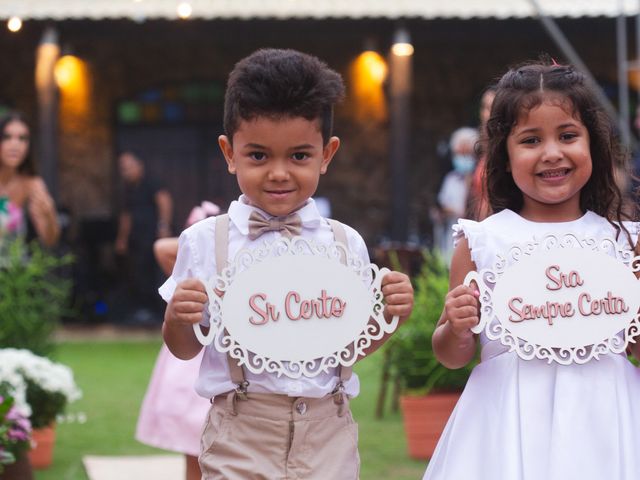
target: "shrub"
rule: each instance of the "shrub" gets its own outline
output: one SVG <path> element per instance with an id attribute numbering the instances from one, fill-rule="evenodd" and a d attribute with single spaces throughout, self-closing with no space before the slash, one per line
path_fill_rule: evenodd
<path id="1" fill-rule="evenodd" d="M 71 256 L 57 257 L 44 250 L 35 242 L 27 246 L 21 239 L 2 244 L 0 255 L 0 348 L 26 348 L 40 355 L 48 355 L 53 347 L 52 335 L 58 325 L 60 319 L 66 310 L 71 286 L 71 281 L 62 278 L 58 273 L 59 267 L 69 264 L 72 260 Z"/>
<path id="2" fill-rule="evenodd" d="M 391 339 L 391 364 L 393 373 L 400 382 L 401 388 L 408 393 L 425 394 L 432 390 L 445 391 L 462 390 L 472 369 L 472 364 L 457 370 L 451 370 L 443 366 L 436 358 L 432 348 L 431 339 L 444 306 L 445 297 L 448 292 L 449 278 L 448 269 L 443 259 L 438 253 L 425 251 L 423 264 L 419 274 L 413 278 L 414 288 L 414 307 L 411 315 L 407 321 Z"/>

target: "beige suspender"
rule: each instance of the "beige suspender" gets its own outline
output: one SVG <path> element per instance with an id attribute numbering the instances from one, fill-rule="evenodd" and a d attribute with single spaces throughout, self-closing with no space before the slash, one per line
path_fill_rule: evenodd
<path id="1" fill-rule="evenodd" d="M 330 226 L 334 236 L 334 239 L 338 242 L 344 244 L 348 249 L 348 243 L 347 239 L 346 232 L 343 225 L 339 222 L 333 219 L 328 219 L 327 217 L 326 221 L 327 220 Z"/>
<path id="2" fill-rule="evenodd" d="M 228 248 L 229 218 L 228 214 L 223 214 L 216 217 L 215 230 L 215 254 L 217 275 L 220 275 L 228 263 Z M 227 359 L 230 373 L 231 381 L 235 384 L 239 386 L 239 393 L 246 393 L 246 388 L 248 384 L 245 377 L 243 368 L 239 365 L 237 361 L 227 354 Z M 327 219 L 336 241 L 348 247 L 346 232 L 342 224 L 332 219 Z M 350 379 L 352 372 L 352 367 L 341 367 L 339 369 L 340 385 Z M 346 264 L 346 256 L 343 256 L 342 262 Z"/>
<path id="3" fill-rule="evenodd" d="M 229 217 L 227 213 L 216 217 L 215 230 L 215 254 L 217 275 L 220 275 L 228 263 L 228 247 Z M 227 358 L 231 379 L 233 383 L 239 386 L 245 385 L 246 381 L 243 369 L 231 355 L 227 354 Z"/>
<path id="4" fill-rule="evenodd" d="M 347 239 L 346 232 L 343 225 L 339 222 L 335 220 L 331 219 L 327 219 L 333 232 L 334 238 L 337 242 L 342 243 L 348 250 L 348 243 Z M 339 366 L 338 369 L 340 380 L 341 382 L 345 382 L 350 379 L 352 372 L 352 367 Z M 342 263 L 346 264 L 346 255 L 343 255 L 342 259 Z"/>

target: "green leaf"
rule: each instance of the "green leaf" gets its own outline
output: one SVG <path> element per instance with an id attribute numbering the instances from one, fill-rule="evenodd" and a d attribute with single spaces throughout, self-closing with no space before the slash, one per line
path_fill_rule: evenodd
<path id="1" fill-rule="evenodd" d="M 60 271 L 61 267 L 68 265 L 74 260 L 70 255 L 59 257 L 44 250 L 35 242 L 26 245 L 21 239 L 0 243 L 0 348 L 26 348 L 40 355 L 50 354 L 54 348 L 52 336 L 62 316 L 69 312 L 69 297 L 71 289 L 71 281 L 62 277 Z"/>
<path id="2" fill-rule="evenodd" d="M 391 365 L 395 376 L 400 380 L 406 392 L 426 394 L 433 389 L 447 391 L 460 390 L 464 387 L 475 362 L 461 369 L 451 370 L 439 363 L 432 349 L 431 339 L 444 306 L 444 302 L 449 286 L 449 274 L 447 266 L 442 257 L 436 252 L 425 251 L 423 255 L 424 259 L 420 273 L 412 279 L 414 286 L 414 308 L 410 317 L 388 343 L 390 351 Z"/>

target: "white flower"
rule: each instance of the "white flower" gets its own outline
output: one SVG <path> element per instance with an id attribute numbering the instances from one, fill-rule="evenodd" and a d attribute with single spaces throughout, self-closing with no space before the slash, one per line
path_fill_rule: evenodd
<path id="1" fill-rule="evenodd" d="M 0 384 L 5 383 L 9 385 L 17 408 L 26 415 L 31 415 L 31 409 L 26 400 L 26 378 L 40 386 L 43 390 L 53 393 L 60 393 L 65 397 L 68 403 L 78 400 L 83 395 L 74 380 L 72 370 L 66 366 L 52 361 L 44 357 L 37 356 L 28 350 L 20 349 L 5 348 L 0 350 Z"/>
<path id="2" fill-rule="evenodd" d="M 9 388 L 9 392 L 14 398 L 15 403 L 14 404 L 16 409 L 25 416 L 31 416 L 31 409 L 26 400 L 26 392 L 27 386 L 25 381 L 21 374 L 17 373 L 12 366 L 4 364 L 0 360 L 0 385 L 4 384 Z"/>

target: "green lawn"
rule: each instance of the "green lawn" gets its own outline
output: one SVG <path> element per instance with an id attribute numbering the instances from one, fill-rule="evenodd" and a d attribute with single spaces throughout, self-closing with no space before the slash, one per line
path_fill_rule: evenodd
<path id="1" fill-rule="evenodd" d="M 81 461 L 83 455 L 128 455 L 153 453 L 159 451 L 138 443 L 133 437 L 138 412 L 160 344 L 160 340 L 154 341 L 116 342 L 108 341 L 61 343 L 55 359 L 73 368 L 77 381 L 84 393 L 83 399 L 70 406 L 70 413 L 83 412 L 86 416 L 86 423 L 63 423 L 58 426 L 53 465 L 49 469 L 36 471 L 35 480 L 87 480 Z M 387 414 L 383 420 L 376 420 L 373 413 L 378 389 L 378 367 L 381 355 L 375 355 L 357 364 L 356 370 L 361 380 L 361 395 L 352 402 L 353 413 L 360 426 L 360 450 L 362 465 L 361 480 L 413 480 L 421 478 L 426 462 L 410 460 L 406 454 L 404 434 L 400 414 Z"/>

